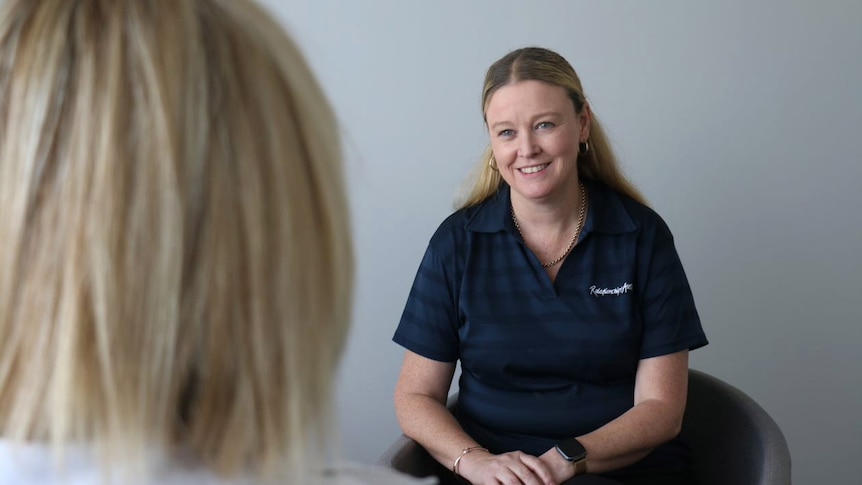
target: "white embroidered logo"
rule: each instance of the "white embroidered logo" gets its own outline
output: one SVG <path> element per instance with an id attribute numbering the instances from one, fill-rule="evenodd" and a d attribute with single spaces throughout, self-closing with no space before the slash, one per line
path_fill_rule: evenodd
<path id="1" fill-rule="evenodd" d="M 617 296 L 625 294 L 633 290 L 633 284 L 626 282 L 620 286 L 616 288 L 599 288 L 594 285 L 590 287 L 590 294 L 596 297 L 610 295 Z"/>

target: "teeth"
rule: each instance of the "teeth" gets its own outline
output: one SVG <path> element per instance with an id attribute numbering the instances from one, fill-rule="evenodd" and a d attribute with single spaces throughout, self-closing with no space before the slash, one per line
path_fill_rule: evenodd
<path id="1" fill-rule="evenodd" d="M 537 173 L 543 170 L 548 167 L 550 163 L 546 163 L 546 164 L 535 166 L 523 168 L 519 170 L 523 172 L 521 173 L 530 174 Z"/>

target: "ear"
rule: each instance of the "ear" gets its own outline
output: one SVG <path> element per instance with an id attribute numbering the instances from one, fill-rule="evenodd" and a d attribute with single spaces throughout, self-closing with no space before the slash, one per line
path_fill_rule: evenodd
<path id="1" fill-rule="evenodd" d="M 591 109 L 589 103 L 585 102 L 581 111 L 577 115 L 580 126 L 579 143 L 583 143 L 589 138 L 591 126 L 592 116 Z"/>

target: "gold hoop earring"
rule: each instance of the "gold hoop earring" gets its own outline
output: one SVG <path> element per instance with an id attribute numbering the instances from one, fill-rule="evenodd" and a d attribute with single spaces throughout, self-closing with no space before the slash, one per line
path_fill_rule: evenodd
<path id="1" fill-rule="evenodd" d="M 492 154 L 489 159 L 488 161 L 488 165 L 492 170 L 497 171 L 498 171 L 498 167 L 496 165 L 496 161 L 494 155 Z"/>
<path id="2" fill-rule="evenodd" d="M 579 149 L 578 151 L 579 155 L 586 155 L 589 151 L 589 144 L 587 140 L 579 144 Z"/>

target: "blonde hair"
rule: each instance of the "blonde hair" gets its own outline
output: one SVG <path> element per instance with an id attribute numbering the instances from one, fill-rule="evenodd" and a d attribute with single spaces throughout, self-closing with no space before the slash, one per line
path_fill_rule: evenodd
<path id="1" fill-rule="evenodd" d="M 580 114 L 586 105 L 586 101 L 580 79 L 569 63 L 560 55 L 550 50 L 542 48 L 530 47 L 512 51 L 491 65 L 486 74 L 482 96 L 482 109 L 484 113 L 493 94 L 503 86 L 521 81 L 530 80 L 540 81 L 564 88 L 572 101 L 576 113 Z M 580 179 L 600 181 L 617 192 L 646 205 L 645 199 L 621 171 L 608 139 L 594 113 L 593 113 L 588 140 L 589 150 L 578 158 L 578 174 Z M 498 172 L 488 165 L 493 153 L 489 145 L 464 184 L 463 194 L 456 205 L 460 208 L 469 207 L 480 203 L 495 193 L 504 181 Z"/>
<path id="2" fill-rule="evenodd" d="M 0 434 L 12 440 L 94 444 L 106 461 L 132 460 L 154 451 L 189 450 L 218 475 L 287 476 L 303 459 L 304 447 L 323 449 L 332 380 L 346 336 L 352 288 L 353 264 L 336 123 L 327 101 L 297 47 L 269 15 L 251 2 L 232 0 L 6 0 L 0 18 L 0 248 Z"/>

